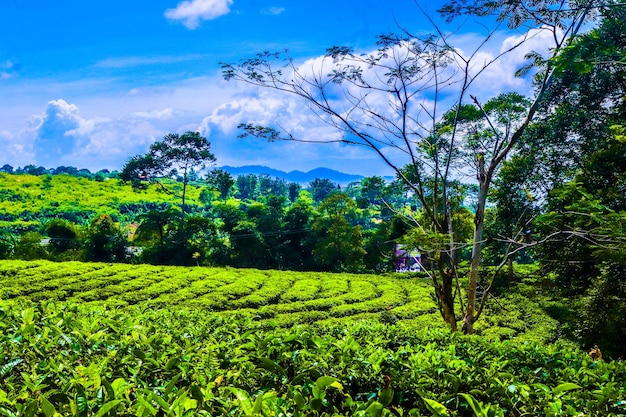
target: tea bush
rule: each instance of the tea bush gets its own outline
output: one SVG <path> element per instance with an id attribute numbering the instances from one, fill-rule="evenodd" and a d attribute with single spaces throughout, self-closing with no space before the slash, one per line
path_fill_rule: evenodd
<path id="1" fill-rule="evenodd" d="M 586 353 L 558 344 L 545 346 L 523 341 L 490 342 L 481 337 L 452 334 L 441 328 L 423 329 L 408 323 L 384 325 L 372 320 L 281 327 L 272 322 L 194 310 L 179 310 L 127 307 L 123 310 L 47 302 L 25 307 L 5 304 L 0 310 L 0 416 L 201 416 L 218 415 L 253 416 L 356 415 L 369 416 L 422 415 L 491 416 L 623 416 L 626 412 L 626 364 L 591 359 Z"/>

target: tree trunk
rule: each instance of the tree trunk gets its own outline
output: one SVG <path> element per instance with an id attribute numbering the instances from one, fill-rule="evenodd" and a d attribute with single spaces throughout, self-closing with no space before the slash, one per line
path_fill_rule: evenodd
<path id="1" fill-rule="evenodd" d="M 484 217 L 488 186 L 488 180 L 486 177 L 484 169 L 484 156 L 478 155 L 478 175 L 479 185 L 478 202 L 474 221 L 475 225 L 474 229 L 469 281 L 467 291 L 467 306 L 463 322 L 462 329 L 465 334 L 473 334 L 476 309 L 476 290 L 478 279 L 478 275 L 482 252 L 482 243 L 484 224 Z"/>
<path id="2" fill-rule="evenodd" d="M 185 215 L 186 191 L 188 179 L 187 176 L 187 170 L 186 166 L 184 170 L 183 181 L 183 189 L 182 193 L 181 210 L 181 226 L 183 226 L 184 222 Z"/>
<path id="3" fill-rule="evenodd" d="M 446 271 L 440 275 L 442 275 L 442 282 L 440 298 L 442 309 L 442 313 L 445 323 L 449 325 L 451 331 L 456 332 L 458 329 L 456 320 L 453 290 L 453 284 L 454 276 L 451 271 Z"/>
<path id="4" fill-rule="evenodd" d="M 509 283 L 512 283 L 515 279 L 513 265 L 513 258 L 512 256 L 508 256 L 507 259 L 508 279 Z"/>

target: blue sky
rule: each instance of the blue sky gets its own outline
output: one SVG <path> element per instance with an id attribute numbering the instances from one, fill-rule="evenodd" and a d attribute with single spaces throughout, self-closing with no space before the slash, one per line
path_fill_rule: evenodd
<path id="1" fill-rule="evenodd" d="M 327 134 L 325 127 L 316 125 L 303 104 L 292 99 L 255 90 L 248 86 L 224 81 L 220 75 L 219 62 L 234 62 L 260 51 L 288 49 L 294 58 L 303 62 L 318 59 L 330 45 L 348 45 L 362 51 L 373 50 L 376 34 L 397 31 L 398 23 L 414 31 L 430 30 L 421 12 L 412 0 L 374 1 L 220 0 L 62 0 L 3 0 L 0 6 L 0 164 L 9 163 L 15 167 L 30 164 L 52 167 L 66 165 L 92 169 L 120 169 L 130 156 L 145 152 L 150 144 L 167 133 L 198 129 L 210 139 L 219 165 L 261 164 L 284 170 L 307 170 L 322 166 L 362 175 L 379 175 L 390 173 L 371 152 L 339 146 L 273 143 L 237 138 L 236 124 L 256 120 L 271 121 L 282 118 L 319 135 Z M 485 94 L 512 89 L 530 92 L 528 81 L 511 79 L 510 74 L 521 61 L 521 52 L 506 59 L 485 82 Z M 476 37 L 471 28 L 458 36 L 459 45 L 470 44 Z M 492 50 L 497 51 L 509 36 L 520 35 L 502 33 Z M 430 2 L 423 7 L 433 14 L 440 4 Z"/>

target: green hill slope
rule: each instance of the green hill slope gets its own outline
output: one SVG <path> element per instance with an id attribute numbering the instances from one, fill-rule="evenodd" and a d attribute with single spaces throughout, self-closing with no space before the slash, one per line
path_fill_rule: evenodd
<path id="1" fill-rule="evenodd" d="M 19 175 L 0 173 L 0 226 L 26 226 L 30 224 L 37 225 L 46 218 L 65 217 L 73 221 L 80 220 L 88 220 L 95 214 L 103 214 L 124 215 L 133 211 L 146 204 L 179 204 L 178 200 L 171 195 L 159 191 L 158 187 L 152 185 L 143 190 L 133 190 L 131 186 L 113 178 L 100 181 L 67 175 L 48 175 L 36 176 L 24 174 Z M 189 202 L 196 201 L 201 190 L 197 187 L 191 186 L 188 191 Z"/>
<path id="2" fill-rule="evenodd" d="M 442 320 L 432 297 L 432 286 L 428 280 L 403 275 L 345 274 L 200 267 L 184 267 L 68 262 L 58 263 L 46 261 L 0 261 L 0 298 L 13 304 L 25 305 L 32 301 L 41 302 L 51 301 L 102 307 L 126 307 L 182 309 L 248 317 L 282 326 L 368 319 L 388 324 L 402 322 L 425 327 L 442 327 Z M 559 325 L 538 304 L 515 292 L 496 300 L 477 327 L 479 334 L 490 339 L 507 339 L 516 337 L 543 342 L 555 339 Z"/>

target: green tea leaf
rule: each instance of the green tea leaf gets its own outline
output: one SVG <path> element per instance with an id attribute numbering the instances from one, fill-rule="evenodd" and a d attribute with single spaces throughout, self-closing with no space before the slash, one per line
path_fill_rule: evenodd
<path id="1" fill-rule="evenodd" d="M 286 370 L 281 366 L 268 358 L 262 357 L 257 358 L 258 366 L 271 372 L 279 376 L 286 376 Z"/>
<path id="2" fill-rule="evenodd" d="M 200 406 L 203 404 L 204 400 L 204 395 L 200 387 L 196 384 L 192 384 L 190 388 L 191 394 L 191 398 L 192 398 L 197 401 Z"/>
<path id="3" fill-rule="evenodd" d="M 40 396 L 41 408 L 44 413 L 45 417 L 53 417 L 56 412 L 56 410 L 52 403 L 44 396 Z"/>
<path id="4" fill-rule="evenodd" d="M 167 362 L 165 366 L 165 369 L 169 371 L 170 370 L 171 370 L 175 367 L 180 363 L 180 359 L 177 357 L 171 357 Z"/>
<path id="5" fill-rule="evenodd" d="M 24 325 L 28 325 L 32 323 L 34 318 L 35 313 L 33 309 L 32 308 L 28 308 L 28 309 L 22 311 L 21 315 L 22 319 L 22 322 Z"/>
<path id="6" fill-rule="evenodd" d="M 88 402 L 87 397 L 84 390 L 82 386 L 76 384 L 76 393 L 75 400 L 77 408 L 77 412 L 79 417 L 87 417 L 88 413 Z"/>
<path id="7" fill-rule="evenodd" d="M 108 397 L 108 398 L 113 399 L 115 398 L 115 392 L 111 384 L 106 379 L 102 379 L 102 387 L 100 387 L 105 389 L 106 395 L 102 396 L 103 400 Z"/>
<path id="8" fill-rule="evenodd" d="M 422 396 L 421 397 L 425 404 L 426 408 L 433 413 L 434 416 L 439 417 L 447 417 L 450 415 L 448 409 L 442 404 L 434 400 L 429 399 Z"/>
<path id="9" fill-rule="evenodd" d="M 239 402 L 240 407 L 243 411 L 246 416 L 251 416 L 253 408 L 251 400 L 249 394 L 245 390 L 233 387 L 229 387 L 230 390 L 235 396 Z"/>
<path id="10" fill-rule="evenodd" d="M 170 410 L 174 411 L 179 409 L 184 406 L 188 399 L 188 388 L 185 388 L 178 391 L 176 397 L 175 401 L 171 404 L 170 409 Z"/>
<path id="11" fill-rule="evenodd" d="M 320 390 L 323 390 L 328 387 L 337 382 L 337 379 L 333 377 L 327 376 L 322 376 L 317 379 L 315 383 L 315 387 Z"/>
<path id="12" fill-rule="evenodd" d="M 106 403 L 101 407 L 95 415 L 94 417 L 103 417 L 116 407 L 123 401 L 121 400 L 114 400 Z"/>
<path id="13" fill-rule="evenodd" d="M 303 410 L 306 405 L 306 401 L 300 392 L 296 392 L 294 395 L 294 401 L 296 406 L 296 410 Z"/>
<path id="14" fill-rule="evenodd" d="M 23 414 L 26 417 L 34 417 L 36 413 L 38 406 L 38 402 L 35 400 L 30 400 L 24 409 Z"/>
<path id="15" fill-rule="evenodd" d="M 364 414 L 369 417 L 378 417 L 382 415 L 382 412 L 384 408 L 384 405 L 377 401 L 374 401 L 366 408 Z"/>
<path id="16" fill-rule="evenodd" d="M 255 400 L 252 412 L 254 415 L 258 415 L 261 412 L 263 403 L 264 396 L 259 394 Z"/>
<path id="17" fill-rule="evenodd" d="M 390 388 L 385 388 L 381 390 L 380 390 L 378 394 L 378 401 L 386 407 L 390 405 L 393 400 L 394 395 L 394 391 Z"/>
<path id="18" fill-rule="evenodd" d="M 167 398 L 173 390 L 176 384 L 182 375 L 182 373 L 178 373 L 171 379 L 165 388 L 164 393 L 164 394 Z"/>
<path id="19" fill-rule="evenodd" d="M 321 409 L 323 405 L 322 400 L 318 398 L 313 398 L 310 402 L 310 408 L 315 411 L 319 412 Z"/>
<path id="20" fill-rule="evenodd" d="M 572 383 L 563 383 L 554 388 L 553 388 L 552 392 L 554 395 L 558 395 L 564 392 L 579 389 L 583 388 L 582 387 L 576 384 Z"/>
<path id="21" fill-rule="evenodd" d="M 4 407 L 0 407 L 0 416 L 11 417 L 17 417 L 17 414 L 16 414 L 12 411 Z"/>
<path id="22" fill-rule="evenodd" d="M 137 392 L 136 395 L 138 401 L 141 406 L 145 408 L 150 414 L 150 415 L 154 416 L 157 414 L 157 410 L 142 394 Z"/>
<path id="23" fill-rule="evenodd" d="M 485 409 L 483 406 L 482 402 L 479 401 L 474 398 L 471 394 L 461 393 L 459 395 L 463 396 L 472 410 L 473 410 L 475 416 L 480 417 L 487 417 L 487 414 Z"/>
<path id="24" fill-rule="evenodd" d="M 17 365 L 22 362 L 24 360 L 20 358 L 16 358 L 11 360 L 5 364 L 0 367 L 0 377 L 4 377 L 11 372 L 12 369 Z"/>
<path id="25" fill-rule="evenodd" d="M 168 413 L 170 412 L 170 406 L 161 396 L 156 393 L 152 392 L 149 392 L 148 397 L 148 399 L 155 402 L 158 406 L 162 408 L 163 412 L 167 414 Z"/>
<path id="26" fill-rule="evenodd" d="M 547 385 L 539 383 L 536 383 L 532 384 L 533 387 L 538 388 L 545 393 L 550 393 L 551 390 L 550 389 Z"/>

